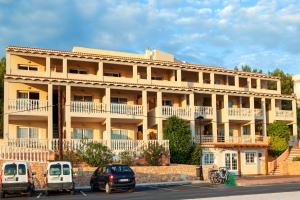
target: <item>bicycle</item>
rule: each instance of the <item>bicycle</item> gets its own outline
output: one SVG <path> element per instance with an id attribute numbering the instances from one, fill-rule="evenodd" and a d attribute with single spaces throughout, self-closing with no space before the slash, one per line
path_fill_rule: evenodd
<path id="1" fill-rule="evenodd" d="M 228 182 L 229 174 L 229 173 L 226 167 L 221 167 L 218 169 L 212 169 L 210 170 L 208 175 L 210 183 L 215 184 L 224 184 L 227 180 Z"/>

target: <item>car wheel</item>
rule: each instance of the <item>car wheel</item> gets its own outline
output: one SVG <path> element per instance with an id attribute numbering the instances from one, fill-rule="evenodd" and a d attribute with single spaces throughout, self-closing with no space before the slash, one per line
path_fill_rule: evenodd
<path id="1" fill-rule="evenodd" d="M 71 195 L 74 195 L 75 193 L 74 189 L 73 188 L 70 192 Z"/>
<path id="2" fill-rule="evenodd" d="M 105 189 L 106 193 L 110 194 L 111 192 L 111 188 L 109 184 L 107 183 L 106 182 Z"/>
<path id="3" fill-rule="evenodd" d="M 4 199 L 5 197 L 5 192 L 3 191 L 1 191 L 0 197 Z"/>

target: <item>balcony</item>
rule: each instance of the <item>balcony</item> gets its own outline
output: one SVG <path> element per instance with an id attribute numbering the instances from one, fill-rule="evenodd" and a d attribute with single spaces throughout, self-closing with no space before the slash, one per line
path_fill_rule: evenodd
<path id="1" fill-rule="evenodd" d="M 200 143 L 200 141 L 201 141 L 202 144 L 216 144 L 220 143 L 233 144 L 268 144 L 268 137 L 264 136 L 260 136 L 256 135 L 253 139 L 250 135 L 246 135 L 235 137 L 231 136 L 230 135 L 226 141 L 224 136 L 217 136 L 216 141 L 215 143 L 212 135 L 201 135 L 201 140 L 200 139 L 200 136 L 195 137 L 194 140 L 195 142 Z"/>
<path id="2" fill-rule="evenodd" d="M 247 108 L 228 108 L 228 115 L 230 119 L 241 120 L 250 119 L 252 114 L 251 109 Z"/>
<path id="3" fill-rule="evenodd" d="M 71 112 L 78 113 L 102 113 L 106 112 L 106 105 L 102 103 L 91 102 L 73 101 L 71 103 Z"/>
<path id="4" fill-rule="evenodd" d="M 123 104 L 111 103 L 110 110 L 111 113 L 119 114 L 128 115 L 143 116 L 143 106 L 141 105 L 133 105 Z"/>
<path id="5" fill-rule="evenodd" d="M 10 112 L 18 112 L 18 114 L 22 114 L 45 113 L 43 114 L 47 113 L 48 109 L 48 101 L 46 100 L 42 100 L 24 99 L 18 99 L 14 100 L 9 100 L 8 103 L 8 108 Z"/>
<path id="6" fill-rule="evenodd" d="M 293 116 L 294 114 L 292 110 L 276 110 L 275 112 L 275 116 L 277 120 L 282 120 L 287 121 L 285 120 L 291 121 L 293 120 Z"/>
<path id="7" fill-rule="evenodd" d="M 208 106 L 195 106 L 195 118 L 197 118 L 199 116 L 203 116 L 205 118 L 212 118 L 213 112 L 213 108 Z"/>
<path id="8" fill-rule="evenodd" d="M 166 106 L 162 106 L 162 115 L 166 117 L 175 116 L 176 116 L 180 118 L 186 119 L 191 117 L 191 108 L 189 107 L 180 107 Z"/>
<path id="9" fill-rule="evenodd" d="M 255 118 L 258 119 L 263 119 L 264 115 L 263 117 L 263 110 L 261 109 L 254 109 Z"/>

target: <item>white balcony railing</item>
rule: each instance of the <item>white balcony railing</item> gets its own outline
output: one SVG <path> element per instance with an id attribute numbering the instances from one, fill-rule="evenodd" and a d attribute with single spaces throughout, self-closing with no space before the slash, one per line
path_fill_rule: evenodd
<path id="1" fill-rule="evenodd" d="M 15 139 L 11 139 L 5 140 L 3 141 L 4 145 L 17 147 L 24 148 L 42 149 L 47 150 L 48 148 L 48 140 L 46 139 L 31 138 L 29 139 L 21 138 L 17 138 Z"/>
<path id="2" fill-rule="evenodd" d="M 276 117 L 283 118 L 292 118 L 293 116 L 293 111 L 291 110 L 276 110 Z"/>
<path id="3" fill-rule="evenodd" d="M 187 118 L 191 117 L 191 111 L 190 107 L 180 107 L 166 106 L 162 106 L 162 115 L 165 116 L 176 116 L 182 118 Z"/>
<path id="4" fill-rule="evenodd" d="M 72 101 L 71 104 L 71 112 L 80 113 L 102 113 L 106 112 L 106 105 L 102 103 L 90 102 Z"/>
<path id="5" fill-rule="evenodd" d="M 213 108 L 208 106 L 195 106 L 195 117 L 202 116 L 205 118 L 210 117 L 212 117 L 213 112 Z"/>
<path id="6" fill-rule="evenodd" d="M 228 108 L 228 115 L 234 117 L 251 117 L 251 109 L 247 108 Z"/>
<path id="7" fill-rule="evenodd" d="M 219 135 L 218 137 L 217 135 L 216 141 L 219 143 L 235 143 L 242 144 L 257 143 L 261 143 L 268 144 L 268 137 L 264 136 L 260 136 L 256 135 L 254 138 L 249 135 L 238 136 L 238 137 L 229 136 L 227 140 L 226 141 L 225 136 L 223 136 Z M 212 135 L 201 135 L 201 141 L 199 135 L 194 138 L 194 140 L 195 142 L 200 143 L 210 143 L 214 142 L 214 139 Z"/>
<path id="8" fill-rule="evenodd" d="M 135 105 L 121 104 L 111 103 L 111 105 L 110 112 L 113 113 L 121 114 L 134 115 L 138 115 L 142 116 L 143 114 L 143 106 L 141 105 Z"/>
<path id="9" fill-rule="evenodd" d="M 261 109 L 254 109 L 255 117 L 256 118 L 262 118 L 263 116 L 263 110 Z"/>
<path id="10" fill-rule="evenodd" d="M 20 111 L 37 112 L 44 112 L 48 111 L 48 101 L 46 100 L 41 100 L 23 99 L 16 99 L 14 100 L 9 100 L 8 103 L 8 107 L 9 111 Z"/>

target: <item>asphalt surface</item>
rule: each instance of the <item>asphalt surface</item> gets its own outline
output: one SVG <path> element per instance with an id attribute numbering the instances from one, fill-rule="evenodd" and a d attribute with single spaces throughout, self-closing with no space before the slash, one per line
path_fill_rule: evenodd
<path id="1" fill-rule="evenodd" d="M 6 199 L 12 200 L 21 199 L 28 200 L 32 199 L 59 200 L 79 200 L 84 199 L 91 200 L 106 199 L 111 200 L 130 199 L 134 200 L 141 199 L 145 200 L 156 199 L 154 200 L 163 199 L 167 199 L 171 200 L 204 198 L 213 197 L 247 195 L 275 193 L 290 192 L 300 191 L 300 183 L 291 183 L 289 184 L 284 184 L 262 185 L 258 186 L 238 187 L 230 187 L 222 185 L 187 185 L 167 187 L 137 187 L 135 192 L 131 193 L 118 191 L 111 194 L 107 194 L 104 192 L 96 192 L 92 193 L 87 191 L 82 193 L 78 190 L 75 195 L 71 195 L 68 193 L 57 193 L 49 194 L 49 196 L 45 196 L 41 194 L 37 194 L 33 197 L 11 196 Z"/>

